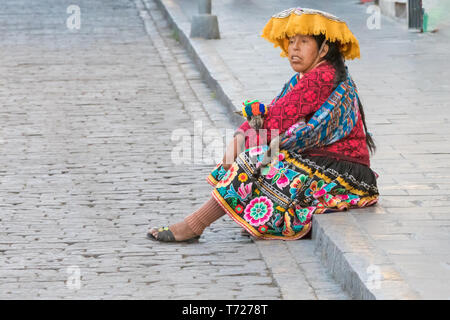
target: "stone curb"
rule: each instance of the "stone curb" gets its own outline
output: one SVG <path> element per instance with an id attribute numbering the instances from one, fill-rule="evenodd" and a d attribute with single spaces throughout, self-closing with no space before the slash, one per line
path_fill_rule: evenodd
<path id="1" fill-rule="evenodd" d="M 334 212 L 330 214 L 313 216 L 312 239 L 315 243 L 316 252 L 320 255 L 322 261 L 335 279 L 349 295 L 356 299 L 382 300 L 415 299 L 420 299 L 418 293 L 412 290 L 394 264 L 384 252 L 376 246 L 369 236 L 364 232 L 350 212 Z"/>
<path id="2" fill-rule="evenodd" d="M 335 279 L 350 296 L 355 299 L 383 300 L 388 299 L 420 299 L 420 295 L 411 289 L 395 266 L 384 252 L 376 247 L 368 235 L 364 233 L 356 221 L 349 212 L 336 212 L 332 214 L 318 215 L 313 216 L 312 239 L 315 243 L 316 252 L 320 255 L 322 261 Z M 174 0 L 155 0 L 159 8 L 167 19 L 174 30 L 180 42 L 195 62 L 203 78 L 211 89 L 215 91 L 217 99 L 226 106 L 233 118 L 233 122 L 239 125 L 241 117 L 234 116 L 234 112 L 240 103 L 238 99 L 243 96 L 239 87 L 239 83 L 233 76 L 219 56 L 206 45 L 205 41 L 221 41 L 213 40 L 193 39 L 189 38 L 190 23 Z"/>

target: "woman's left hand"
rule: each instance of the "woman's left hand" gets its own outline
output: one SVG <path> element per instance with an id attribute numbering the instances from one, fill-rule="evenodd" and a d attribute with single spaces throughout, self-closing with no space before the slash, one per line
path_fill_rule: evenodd
<path id="1" fill-rule="evenodd" d="M 238 133 L 234 138 L 229 145 L 228 145 L 222 161 L 223 168 L 227 170 L 229 169 L 239 153 L 241 153 L 243 146 L 245 142 L 245 138 L 244 134 Z"/>

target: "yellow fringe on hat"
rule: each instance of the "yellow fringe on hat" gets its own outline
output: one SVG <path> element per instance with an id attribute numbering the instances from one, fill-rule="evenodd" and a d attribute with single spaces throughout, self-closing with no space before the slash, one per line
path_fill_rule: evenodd
<path id="1" fill-rule="evenodd" d="M 292 12 L 288 17 L 282 18 L 272 17 L 263 29 L 262 37 L 273 43 L 275 48 L 280 46 L 282 50 L 281 57 L 287 57 L 289 41 L 288 38 L 297 34 L 308 35 L 315 35 L 324 34 L 327 40 L 331 42 L 339 41 L 341 45 L 340 50 L 344 58 L 349 60 L 357 58 L 360 58 L 360 50 L 358 41 L 351 31 L 350 31 L 345 22 L 330 19 L 320 14 L 309 14 L 305 13 L 298 15 Z"/>

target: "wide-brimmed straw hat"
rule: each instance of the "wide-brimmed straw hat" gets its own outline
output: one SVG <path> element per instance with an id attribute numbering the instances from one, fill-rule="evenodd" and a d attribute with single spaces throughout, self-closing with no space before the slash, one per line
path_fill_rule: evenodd
<path id="1" fill-rule="evenodd" d="M 275 47 L 281 47 L 282 51 L 281 56 L 287 57 L 289 41 L 288 38 L 298 34 L 307 35 L 318 35 L 323 34 L 329 42 L 339 41 L 340 45 L 339 49 L 344 59 L 352 60 L 350 59 L 360 58 L 360 50 L 358 41 L 344 21 L 329 13 L 318 10 L 305 8 L 290 8 L 272 16 L 268 23 L 264 26 L 262 37 L 273 43 Z"/>

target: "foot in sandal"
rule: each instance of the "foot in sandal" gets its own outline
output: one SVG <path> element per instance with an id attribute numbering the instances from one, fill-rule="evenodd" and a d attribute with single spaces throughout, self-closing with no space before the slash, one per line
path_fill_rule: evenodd
<path id="1" fill-rule="evenodd" d="M 168 227 L 162 227 L 158 228 L 154 227 L 149 229 L 147 233 L 147 237 L 154 240 L 165 242 L 175 242 L 190 241 L 197 240 L 200 236 L 194 233 L 189 227 L 186 222 L 183 221 L 176 224 L 172 225 Z"/>

